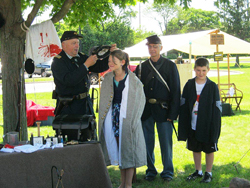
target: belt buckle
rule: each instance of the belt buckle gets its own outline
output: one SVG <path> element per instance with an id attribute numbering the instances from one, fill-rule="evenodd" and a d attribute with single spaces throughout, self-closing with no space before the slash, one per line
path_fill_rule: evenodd
<path id="1" fill-rule="evenodd" d="M 149 103 L 154 104 L 158 101 L 157 100 L 152 98 L 150 100 L 149 98 Z"/>

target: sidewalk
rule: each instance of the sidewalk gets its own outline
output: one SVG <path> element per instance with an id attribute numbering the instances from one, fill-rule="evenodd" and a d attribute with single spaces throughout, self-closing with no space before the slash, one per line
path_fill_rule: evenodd
<path id="1" fill-rule="evenodd" d="M 217 70 L 210 70 L 207 75 L 209 77 L 217 77 L 218 75 L 218 74 Z M 227 76 L 228 75 L 228 71 L 226 70 L 220 70 L 219 72 L 220 76 Z M 241 74 L 243 74 L 243 72 L 237 71 L 230 71 L 230 75 Z M 195 72 L 193 70 L 193 78 L 195 76 Z"/>

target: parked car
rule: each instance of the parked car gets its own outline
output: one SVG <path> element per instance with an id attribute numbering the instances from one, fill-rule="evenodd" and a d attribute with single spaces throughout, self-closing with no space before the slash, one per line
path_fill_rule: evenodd
<path id="1" fill-rule="evenodd" d="M 95 73 L 91 72 L 90 75 L 90 79 L 91 85 L 95 85 L 98 84 L 98 80 L 99 76 L 98 78 L 98 73 Z M 101 82 L 104 78 L 105 74 L 108 74 L 106 73 L 111 72 L 111 71 L 109 68 L 108 70 L 101 73 L 100 74 L 100 80 Z M 128 67 L 132 72 L 136 69 L 137 65 L 129 65 Z"/>
<path id="2" fill-rule="evenodd" d="M 35 67 L 34 73 L 32 74 L 28 74 L 30 75 L 27 77 L 32 78 L 32 76 L 33 74 L 37 75 L 41 75 L 41 77 L 50 77 L 52 74 L 51 68 L 51 64 L 53 60 L 52 58 L 51 60 L 41 63 L 37 64 Z"/>

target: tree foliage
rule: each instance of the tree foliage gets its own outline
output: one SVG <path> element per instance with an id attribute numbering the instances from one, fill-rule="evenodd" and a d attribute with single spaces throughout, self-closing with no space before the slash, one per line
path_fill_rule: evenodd
<path id="1" fill-rule="evenodd" d="M 177 10 L 177 6 L 174 4 L 169 3 L 171 2 L 167 2 L 159 4 L 157 3 L 153 3 L 151 6 L 147 7 L 147 14 L 151 16 L 158 24 L 163 34 L 168 34 L 169 31 L 168 26 L 168 22 L 176 16 Z M 154 14 L 155 13 L 157 14 Z"/>
<path id="2" fill-rule="evenodd" d="M 81 44 L 80 46 L 80 50 L 86 54 L 89 54 L 89 49 L 93 47 L 93 46 L 108 45 L 113 44 L 111 43 L 116 43 L 119 48 L 123 49 L 128 46 L 135 44 L 134 39 L 134 32 L 131 27 L 130 17 L 131 17 L 136 14 L 128 7 L 125 9 L 120 9 L 116 16 L 108 19 L 106 21 L 100 22 L 95 25 L 87 23 L 87 24 L 80 23 L 78 28 L 70 26 L 64 23 L 56 24 L 56 29 L 60 37 L 62 35 L 63 31 L 68 30 L 79 30 L 80 35 L 83 35 L 83 39 L 80 39 Z"/>
<path id="3" fill-rule="evenodd" d="M 220 20 L 216 12 L 212 11 L 206 11 L 199 9 L 189 8 L 191 9 L 183 9 L 179 6 L 178 9 L 177 16 L 169 21 L 169 26 L 168 24 L 169 29 L 169 33 L 167 34 L 175 34 L 199 31 L 217 28 L 220 28 L 221 26 Z"/>
<path id="4" fill-rule="evenodd" d="M 223 25 L 222 29 L 226 32 L 237 37 L 250 42 L 250 32 L 249 34 L 250 26 L 250 20 L 249 15 L 250 17 L 250 11 L 249 4 L 247 4 L 247 1 L 243 0 L 233 0 L 229 3 L 223 3 L 219 5 L 220 10 L 219 14 L 222 19 Z"/>
<path id="5" fill-rule="evenodd" d="M 86 54 L 89 54 L 89 50 L 94 46 L 107 45 L 114 43 L 121 49 L 131 46 L 143 40 L 148 36 L 155 34 L 154 32 L 148 32 L 144 30 L 140 29 L 134 31 L 131 26 L 131 18 L 136 17 L 136 12 L 133 11 L 130 6 L 123 9 L 116 10 L 116 16 L 108 19 L 106 21 L 100 22 L 95 25 L 87 24 L 80 24 L 79 28 L 73 27 L 61 22 L 55 24 L 59 37 L 63 34 L 63 31 L 68 30 L 76 30 L 80 29 L 79 33 L 83 35 L 83 39 L 80 39 L 81 44 L 80 47 L 81 51 Z"/>
<path id="6" fill-rule="evenodd" d="M 134 31 L 134 42 L 135 44 L 140 42 L 146 38 L 146 37 L 157 34 L 152 31 L 146 31 L 146 30 L 142 28 L 143 29 L 138 29 Z"/>
<path id="7" fill-rule="evenodd" d="M 197 31 L 206 30 L 216 28 L 220 28 L 221 26 L 220 20 L 216 12 L 210 11 L 206 11 L 199 9 L 190 8 L 186 9 L 176 4 L 163 3 L 161 4 L 154 4 L 150 7 L 148 7 L 148 12 L 152 15 L 153 19 L 157 21 L 160 27 L 163 34 L 164 35 L 183 33 Z M 155 13 L 157 14 L 152 14 Z"/>

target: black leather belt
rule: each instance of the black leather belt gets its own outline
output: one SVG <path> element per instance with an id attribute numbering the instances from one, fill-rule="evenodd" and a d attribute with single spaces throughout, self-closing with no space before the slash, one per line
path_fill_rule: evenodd
<path id="1" fill-rule="evenodd" d="M 76 99 L 83 99 L 89 96 L 89 93 L 87 92 L 83 93 L 81 93 L 77 95 L 74 95 L 73 98 Z"/>
<path id="2" fill-rule="evenodd" d="M 161 100 L 161 99 L 147 98 L 147 102 L 151 104 L 160 104 L 163 109 L 169 109 L 169 106 L 168 101 Z"/>

